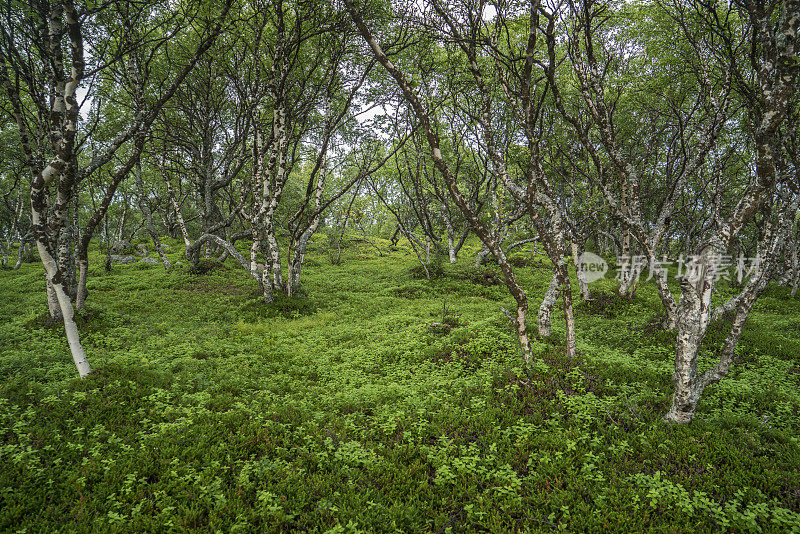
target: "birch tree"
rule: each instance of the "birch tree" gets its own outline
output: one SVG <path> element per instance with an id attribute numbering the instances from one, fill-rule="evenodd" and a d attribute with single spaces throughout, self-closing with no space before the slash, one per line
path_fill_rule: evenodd
<path id="1" fill-rule="evenodd" d="M 505 283 L 516 303 L 516 313 L 509 315 L 519 340 L 523 356 L 526 362 L 531 360 L 530 344 L 527 329 L 528 298 L 525 290 L 521 287 L 509 262 L 497 239 L 471 206 L 459 185 L 451 164 L 443 157 L 441 136 L 436 127 L 438 122 L 435 118 L 434 112 L 407 75 L 389 56 L 365 22 L 359 10 L 351 0 L 345 0 L 345 6 L 373 55 L 400 88 L 407 104 L 412 111 L 422 132 L 425 136 L 434 166 L 443 178 L 451 198 L 469 223 L 472 230 L 496 259 L 503 274 Z M 479 11 L 477 17 L 483 16 Z"/>
<path id="2" fill-rule="evenodd" d="M 565 103 L 555 70 L 562 60 L 558 55 L 557 37 L 553 31 L 549 38 L 550 59 L 548 67 L 556 96 L 556 105 L 564 118 L 573 127 L 597 171 L 589 176 L 595 179 L 614 219 L 620 223 L 625 233 L 620 253 L 624 258 L 618 291 L 621 296 L 632 296 L 642 270 L 648 263 L 665 309 L 665 326 L 673 330 L 678 319 L 677 302 L 668 287 L 664 270 L 658 267 L 658 255 L 680 199 L 715 147 L 729 116 L 731 79 L 726 71 L 708 72 L 716 66 L 713 62 L 709 65 L 704 53 L 717 37 L 713 33 L 685 32 L 686 39 L 678 43 L 678 58 L 648 57 L 641 33 L 637 34 L 633 43 L 605 28 L 611 19 L 622 15 L 613 13 L 610 3 L 587 0 L 559 5 L 566 7 L 568 16 L 566 59 L 578 81 L 577 87 L 582 101 L 577 110 L 570 110 Z M 644 87 L 649 85 L 642 71 L 668 75 L 670 87 L 655 95 L 660 101 L 652 102 L 652 92 L 641 91 L 627 110 L 620 104 L 629 83 Z M 646 190 L 648 195 L 658 194 L 659 206 L 652 222 L 646 215 L 642 200 Z M 673 27 L 662 19 L 669 16 L 658 10 L 648 14 L 649 19 L 662 28 Z M 634 251 L 632 237 L 647 260 L 640 264 L 630 260 Z M 623 63 L 636 67 L 627 75 L 620 75 Z M 648 185 L 655 183 L 664 184 L 655 191 Z M 632 127 L 621 126 L 626 120 Z"/>
<path id="3" fill-rule="evenodd" d="M 734 85 L 746 108 L 748 121 L 747 134 L 752 141 L 754 156 L 753 169 L 743 193 L 733 209 L 704 240 L 704 244 L 697 253 L 698 276 L 682 278 L 673 380 L 675 387 L 671 407 L 664 419 L 677 423 L 688 423 L 694 417 L 699 400 L 706 387 L 723 379 L 730 370 L 743 326 L 754 304 L 773 274 L 781 252 L 793 228 L 799 202 L 797 196 L 798 170 L 791 157 L 791 146 L 796 128 L 796 100 L 798 69 L 796 37 L 800 23 L 800 2 L 785 0 L 766 5 L 747 0 L 727 6 L 696 6 L 700 20 L 722 36 L 722 45 L 715 50 L 717 59 L 730 66 Z M 734 313 L 731 329 L 717 354 L 717 363 L 701 374 L 698 370 L 700 344 L 716 309 L 711 306 L 711 297 L 719 276 L 717 261 L 727 252 L 747 223 L 760 215 L 762 228 L 758 240 L 758 255 L 761 259 L 760 266 L 731 305 L 726 303 Z M 736 31 L 741 27 L 748 40 L 747 56 L 741 57 L 734 46 Z"/>
<path id="4" fill-rule="evenodd" d="M 239 89 L 247 103 L 252 122 L 251 169 L 247 191 L 243 191 L 242 198 L 250 195 L 251 201 L 243 211 L 252 241 L 247 269 L 259 282 L 266 302 L 273 302 L 275 292 L 283 292 L 290 296 L 298 290 L 307 244 L 320 224 L 322 213 L 358 180 L 351 180 L 326 199 L 325 192 L 333 166 L 333 154 L 345 123 L 351 119 L 353 104 L 374 63 L 362 61 L 355 55 L 352 45 L 352 33 L 330 6 L 309 2 L 291 3 L 275 0 L 270 2 L 252 2 L 248 8 L 254 14 L 245 30 L 248 34 L 246 52 L 251 61 L 251 77 Z M 284 197 L 293 170 L 308 155 L 310 171 L 299 202 L 290 210 L 285 228 L 289 241 L 287 251 L 288 272 L 284 275 L 278 234 L 280 210 L 290 208 Z"/>
<path id="5" fill-rule="evenodd" d="M 238 203 L 234 198 L 239 189 L 239 181 L 251 154 L 247 147 L 247 140 L 252 123 L 245 101 L 238 97 L 236 90 L 237 79 L 247 66 L 239 56 L 242 44 L 232 31 L 220 39 L 210 53 L 204 56 L 174 97 L 161 113 L 158 129 L 159 142 L 154 147 L 155 152 L 166 151 L 154 156 L 192 190 L 198 201 L 195 205 L 200 220 L 200 234 L 213 233 L 229 241 L 229 225 L 221 224 Z M 220 251 L 220 247 L 211 242 L 206 242 L 205 255 Z M 236 54 L 229 54 L 229 50 L 237 50 Z"/>
<path id="6" fill-rule="evenodd" d="M 74 271 L 73 252 L 75 203 L 79 182 L 110 161 L 124 143 L 138 137 L 155 117 L 141 110 L 121 133 L 107 144 L 103 151 L 85 165 L 81 165 L 78 157 L 81 146 L 79 136 L 81 116 L 78 89 L 84 81 L 107 66 L 100 49 L 91 48 L 92 63 L 88 65 L 84 45 L 85 24 L 98 20 L 98 11 L 88 6 L 76 6 L 73 0 L 58 0 L 51 2 L 35 2 L 26 5 L 12 1 L 13 8 L 0 23 L 2 33 L 0 43 L 0 81 L 10 103 L 30 177 L 30 194 L 32 227 L 37 248 L 46 272 L 48 303 L 52 317 L 60 317 L 63 321 L 73 360 L 81 377 L 91 372 L 74 319 L 73 299 L 76 290 L 71 288 L 70 273 Z M 221 24 L 217 23 L 198 52 L 202 53 L 221 29 Z M 27 30 L 19 33 L 11 25 L 16 25 Z M 155 103 L 162 103 L 168 96 L 163 94 Z M 109 193 L 115 186 L 113 180 Z"/>

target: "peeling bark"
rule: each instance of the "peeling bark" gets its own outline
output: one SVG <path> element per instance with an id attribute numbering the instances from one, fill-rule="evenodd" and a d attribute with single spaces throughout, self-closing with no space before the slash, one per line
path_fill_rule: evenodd
<path id="1" fill-rule="evenodd" d="M 685 424 L 691 422 L 695 414 L 700 398 L 706 387 L 722 380 L 728 373 L 734 362 L 735 350 L 741 335 L 743 326 L 754 304 L 765 288 L 773 273 L 782 247 L 787 235 L 786 223 L 778 224 L 774 230 L 771 222 L 759 247 L 759 253 L 763 259 L 761 269 L 751 277 L 740 295 L 730 300 L 735 303 L 728 310 L 736 310 L 730 330 L 717 355 L 718 359 L 715 366 L 702 374 L 698 374 L 698 351 L 708 326 L 713 318 L 710 307 L 710 302 L 715 276 L 712 267 L 708 266 L 708 258 L 722 250 L 722 242 L 718 241 L 707 247 L 703 256 L 704 276 L 694 285 L 684 278 L 681 284 L 682 291 L 676 348 L 675 367 L 673 375 L 674 391 L 670 409 L 663 419 L 672 423 Z M 799 201 L 795 199 L 789 212 L 796 213 Z"/>
<path id="2" fill-rule="evenodd" d="M 554 273 L 551 279 L 548 289 L 540 306 L 538 312 L 538 332 L 541 337 L 550 337 L 551 333 L 551 317 L 552 309 L 559 296 L 559 281 L 558 276 Z"/>

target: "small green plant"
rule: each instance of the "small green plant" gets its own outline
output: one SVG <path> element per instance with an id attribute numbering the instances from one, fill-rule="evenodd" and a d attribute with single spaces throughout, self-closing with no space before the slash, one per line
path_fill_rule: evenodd
<path id="1" fill-rule="evenodd" d="M 283 292 L 277 292 L 273 294 L 274 301 L 269 304 L 265 303 L 262 296 L 256 297 L 251 299 L 240 308 L 240 317 L 245 320 L 252 321 L 277 317 L 282 317 L 288 319 L 298 319 L 303 316 L 310 315 L 316 312 L 318 305 L 301 289 L 291 297 L 287 297 Z"/>
<path id="2" fill-rule="evenodd" d="M 428 261 L 423 264 L 419 264 L 410 269 L 409 272 L 413 278 L 420 279 L 427 279 L 434 280 L 442 278 L 445 274 L 443 263 L 442 254 L 436 251 Z"/>
<path id="3" fill-rule="evenodd" d="M 337 248 L 328 248 L 327 251 L 329 262 L 333 265 L 337 266 L 342 264 L 343 259 L 342 258 L 341 250 Z"/>
<path id="4" fill-rule="evenodd" d="M 446 334 L 459 325 L 461 315 L 457 314 L 453 311 L 448 309 L 446 300 L 443 300 L 442 311 L 442 317 L 440 322 L 434 322 L 429 324 L 429 330 L 434 333 L 442 334 Z"/>

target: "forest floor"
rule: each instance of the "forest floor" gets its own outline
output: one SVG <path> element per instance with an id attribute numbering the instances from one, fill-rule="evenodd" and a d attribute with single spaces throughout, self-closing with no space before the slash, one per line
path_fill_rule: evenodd
<path id="1" fill-rule="evenodd" d="M 591 284 L 597 300 L 576 306 L 579 356 L 572 362 L 564 359 L 562 314 L 553 314 L 554 339 L 536 339 L 535 310 L 551 279 L 547 262 L 521 250 L 514 257 L 523 286 L 530 291 L 535 366 L 523 367 L 514 334 L 498 307 L 513 304 L 495 267 L 476 269 L 467 250 L 457 265 L 443 264 L 441 276 L 431 281 L 419 278 L 414 255 L 404 248 L 391 252 L 354 244 L 335 266 L 321 247 L 310 254 L 303 273 L 304 296 L 264 305 L 254 281 L 232 262 L 201 276 L 139 262 L 105 271 L 99 251 L 90 255 L 89 308 L 78 317 L 82 339 L 95 373 L 85 380 L 78 379 L 61 326 L 46 325 L 43 267 L 36 262 L 0 272 L 0 532 L 292 532 L 636 531 L 683 532 L 709 531 L 800 532 L 800 298 L 791 299 L 786 289 L 770 287 L 756 305 L 739 346 L 739 358 L 729 377 L 706 391 L 693 424 L 672 428 L 661 421 L 670 401 L 675 337 L 656 328 L 661 306 L 654 285 L 643 283 L 632 301 L 613 298 L 613 279 Z M 703 348 L 703 366 L 708 368 L 724 334 L 724 322 L 711 327 Z M 169 241 L 172 261 L 181 260 L 181 245 Z"/>

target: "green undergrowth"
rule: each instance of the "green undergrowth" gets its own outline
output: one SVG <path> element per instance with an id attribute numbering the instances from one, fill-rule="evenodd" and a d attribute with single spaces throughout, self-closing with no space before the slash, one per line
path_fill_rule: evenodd
<path id="1" fill-rule="evenodd" d="M 91 255 L 89 308 L 76 317 L 94 373 L 84 380 L 77 379 L 61 326 L 46 321 L 43 268 L 35 262 L 0 276 L 0 532 L 414 532 L 533 531 L 800 532 L 800 322 L 800 301 L 779 288 L 769 288 L 749 320 L 739 347 L 739 361 L 725 381 L 708 389 L 692 425 L 671 428 L 660 421 L 669 404 L 674 336 L 658 328 L 660 305 L 655 287 L 643 283 L 632 300 L 615 298 L 612 279 L 592 284 L 596 300 L 576 305 L 579 356 L 572 362 L 564 358 L 562 314 L 554 312 L 552 339 L 539 339 L 531 320 L 535 364 L 523 366 L 515 337 L 499 308 L 513 306 L 496 265 L 476 268 L 467 254 L 456 264 L 439 263 L 433 280 L 422 278 L 415 255 L 406 247 L 348 242 L 332 265 L 324 240 L 316 239 L 304 271 L 301 294 L 265 305 L 255 282 L 231 260 L 193 274 L 182 258 L 180 243 L 167 241 L 174 270 L 141 263 L 104 270 L 100 253 Z M 546 259 L 526 257 L 524 250 L 513 255 L 517 272 L 535 308 L 551 281 Z M 702 366 L 710 366 L 725 326 L 713 324 L 703 349 Z"/>

